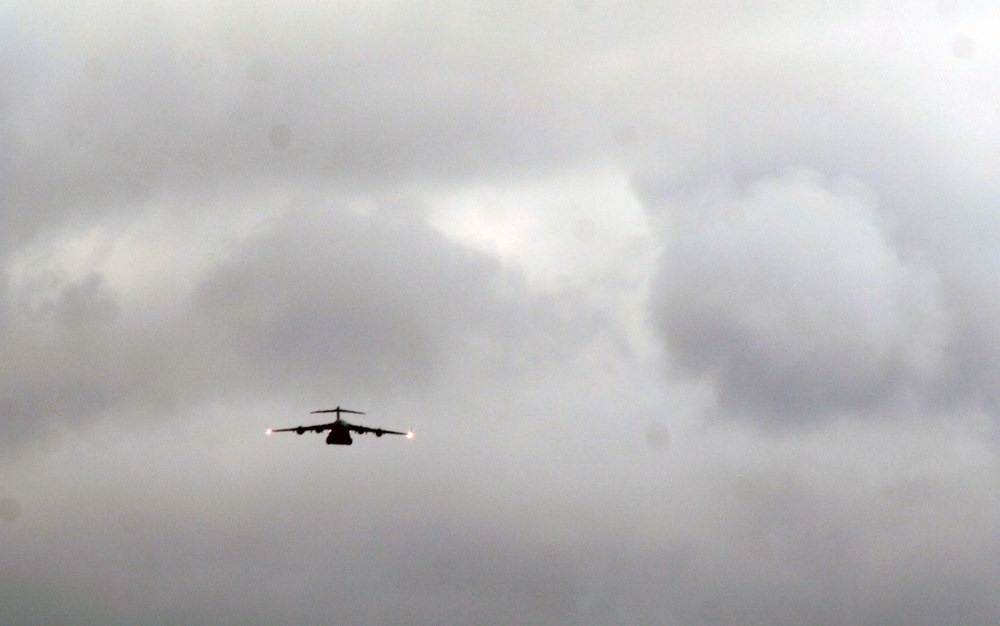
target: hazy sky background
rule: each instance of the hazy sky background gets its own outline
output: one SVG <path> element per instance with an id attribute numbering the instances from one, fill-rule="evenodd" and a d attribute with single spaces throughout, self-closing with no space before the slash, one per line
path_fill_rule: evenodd
<path id="1" fill-rule="evenodd" d="M 269 2 L 12 0 L 0 7 L 0 621 L 6 624 L 759 624 L 986 625 L 1000 616 L 1000 245 L 1000 12 L 988 2 L 721 1 L 635 2 Z M 368 412 L 362 423 L 417 432 L 417 439 L 359 437 L 351 448 L 326 446 L 317 435 L 264 437 L 264 429 L 310 423 L 309 411 L 338 405 Z"/>

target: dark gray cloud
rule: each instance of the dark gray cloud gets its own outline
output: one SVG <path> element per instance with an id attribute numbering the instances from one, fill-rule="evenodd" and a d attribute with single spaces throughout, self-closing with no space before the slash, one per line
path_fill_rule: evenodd
<path id="1" fill-rule="evenodd" d="M 339 385 L 372 393 L 387 393 L 397 386 L 430 385 L 449 359 L 490 359 L 492 355 L 466 353 L 471 337 L 498 338 L 500 350 L 512 351 L 524 338 L 524 320 L 535 314 L 540 323 L 554 325 L 557 313 L 551 302 L 533 301 L 516 275 L 507 274 L 497 262 L 453 243 L 427 225 L 416 206 L 393 203 L 366 217 L 335 209 L 316 212 L 294 212 L 259 237 L 249 240 L 241 250 L 206 279 L 193 296 L 194 314 L 209 336 L 218 337 L 232 361 L 228 366 L 237 378 L 247 376 L 257 386 L 270 379 L 275 386 L 296 389 L 301 381 L 314 392 L 316 385 Z"/>
<path id="2" fill-rule="evenodd" d="M 940 368 L 949 329 L 938 277 L 927 267 L 903 261 L 882 230 L 879 217 L 864 194 L 832 189 L 813 175 L 792 176 L 759 182 L 745 197 L 725 196 L 708 205 L 686 207 L 687 213 L 677 217 L 655 286 L 655 321 L 676 364 L 685 370 L 712 378 L 727 415 L 745 414 L 768 422 L 801 423 L 825 416 L 877 410 L 901 395 L 911 395 L 932 379 Z"/>

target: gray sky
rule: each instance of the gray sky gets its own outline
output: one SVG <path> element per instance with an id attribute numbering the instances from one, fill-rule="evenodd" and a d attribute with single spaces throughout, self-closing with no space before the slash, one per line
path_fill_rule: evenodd
<path id="1" fill-rule="evenodd" d="M 12 1 L 0 9 L 0 621 L 13 624 L 792 624 L 964 625 L 997 623 L 1000 570 L 1000 247 L 1000 88 L 1000 13 L 987 2 L 601 2 L 99 2 Z M 318 436 L 263 436 L 266 428 L 310 423 L 309 411 L 339 405 L 368 412 L 366 424 L 417 431 L 416 440 L 359 437 L 351 448 L 327 447 Z"/>

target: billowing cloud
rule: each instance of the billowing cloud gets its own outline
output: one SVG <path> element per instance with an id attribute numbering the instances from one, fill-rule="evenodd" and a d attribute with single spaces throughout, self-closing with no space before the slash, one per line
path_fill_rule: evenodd
<path id="1" fill-rule="evenodd" d="M 936 275 L 918 263 L 904 261 L 891 242 L 868 194 L 845 185 L 841 190 L 809 173 L 761 181 L 742 196 L 713 198 L 700 205 L 678 207 L 655 285 L 654 319 L 664 336 L 670 356 L 682 370 L 712 379 L 726 415 L 748 415 L 773 423 L 803 423 L 827 415 L 882 409 L 892 400 L 919 394 L 920 387 L 938 375 L 949 328 Z"/>
<path id="2" fill-rule="evenodd" d="M 269 379 L 294 389 L 303 380 L 308 385 L 339 385 L 383 393 L 398 385 L 431 384 L 439 368 L 463 348 L 471 335 L 505 337 L 528 297 L 514 275 L 507 275 L 496 261 L 455 244 L 427 226 L 417 207 L 396 206 L 365 217 L 334 208 L 317 213 L 293 212 L 260 236 L 247 241 L 238 253 L 214 271 L 193 295 L 193 314 L 222 345 L 221 352 L 229 355 L 227 366 L 237 379 L 247 376 L 257 384 Z"/>

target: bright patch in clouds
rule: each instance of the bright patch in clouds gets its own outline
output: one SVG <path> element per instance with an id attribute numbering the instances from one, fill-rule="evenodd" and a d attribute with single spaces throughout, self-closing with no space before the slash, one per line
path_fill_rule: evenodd
<path id="1" fill-rule="evenodd" d="M 22 293 L 29 304 L 51 296 L 51 290 L 64 284 L 84 281 L 90 275 L 100 275 L 105 286 L 114 293 L 116 302 L 126 310 L 164 310 L 178 307 L 205 276 L 237 246 L 266 227 L 269 218 L 278 212 L 273 202 L 258 198 L 256 202 L 265 208 L 255 211 L 242 207 L 208 207 L 198 212 L 185 212 L 169 206 L 149 204 L 131 218 L 110 218 L 89 226 L 73 222 L 51 234 L 42 236 L 11 254 L 7 269 L 11 289 Z"/>
<path id="2" fill-rule="evenodd" d="M 489 254 L 494 255 L 523 272 L 536 287 L 546 290 L 585 285 L 623 271 L 635 260 L 635 254 L 650 253 L 651 235 L 644 211 L 632 192 L 629 177 L 611 167 L 596 170 L 572 171 L 556 177 L 534 181 L 484 184 L 432 196 L 432 222 L 448 236 Z"/>

